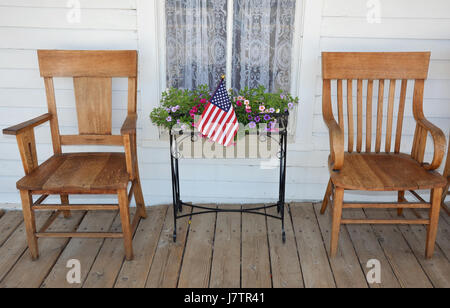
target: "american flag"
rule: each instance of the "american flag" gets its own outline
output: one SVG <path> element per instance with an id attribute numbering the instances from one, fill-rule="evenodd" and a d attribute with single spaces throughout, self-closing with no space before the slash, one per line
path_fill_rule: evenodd
<path id="1" fill-rule="evenodd" d="M 206 136 L 211 140 L 225 146 L 229 146 L 232 142 L 239 128 L 235 112 L 225 86 L 224 78 L 222 78 L 221 82 L 206 107 L 197 125 L 198 130 L 205 136 Z"/>

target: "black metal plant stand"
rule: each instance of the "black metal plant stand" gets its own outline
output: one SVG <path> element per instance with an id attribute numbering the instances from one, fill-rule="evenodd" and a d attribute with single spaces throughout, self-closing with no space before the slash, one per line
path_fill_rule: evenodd
<path id="1" fill-rule="evenodd" d="M 276 141 L 279 145 L 280 150 L 278 155 L 280 172 L 279 179 L 279 198 L 276 204 L 238 210 L 232 209 L 225 209 L 213 208 L 186 203 L 181 200 L 180 195 L 180 184 L 179 161 L 181 154 L 178 147 L 178 142 L 177 138 L 181 136 L 188 137 L 193 141 L 200 137 L 200 133 L 196 131 L 187 134 L 182 131 L 175 132 L 170 129 L 170 149 L 171 163 L 172 183 L 173 197 L 174 225 L 173 240 L 176 241 L 177 237 L 177 220 L 186 217 L 190 217 L 196 215 L 222 212 L 233 213 L 244 213 L 260 215 L 271 218 L 277 219 L 281 221 L 283 243 L 285 243 L 286 238 L 284 222 L 285 212 L 285 198 L 286 176 L 287 135 L 289 113 L 271 116 L 278 119 L 279 129 L 280 140 L 279 142 L 272 138 L 273 133 L 269 133 L 259 136 L 271 138 Z M 203 211 L 180 215 L 184 206 L 202 210 Z M 267 214 L 266 211 L 260 213 L 260 210 L 264 210 L 276 207 L 278 212 L 278 216 Z"/>

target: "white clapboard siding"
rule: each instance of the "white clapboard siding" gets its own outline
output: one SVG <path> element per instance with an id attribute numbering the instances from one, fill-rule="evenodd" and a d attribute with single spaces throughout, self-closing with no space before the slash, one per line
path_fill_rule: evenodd
<path id="1" fill-rule="evenodd" d="M 138 87 L 138 107 L 139 163 L 144 195 L 147 205 L 166 204 L 171 202 L 170 156 L 167 141 L 142 140 L 149 126 L 148 105 L 155 105 L 148 97 L 158 97 L 152 76 L 158 73 L 154 66 L 165 61 L 165 55 L 154 52 L 159 47 L 150 39 L 154 37 L 148 18 L 149 14 L 141 9 L 149 9 L 148 0 L 80 0 L 81 23 L 70 23 L 67 18 L 72 1 L 60 0 L 0 0 L 0 129 L 30 119 L 47 111 L 44 84 L 39 74 L 36 49 L 137 49 L 141 54 L 141 78 Z M 305 10 L 319 14 L 306 19 L 313 22 L 305 24 L 297 33 L 298 46 L 294 46 L 294 63 L 304 63 L 303 59 L 312 57 L 302 55 L 302 46 L 317 46 L 304 39 L 320 41 L 319 48 L 312 50 L 317 71 L 307 76 L 294 72 L 294 79 L 313 80 L 302 84 L 308 85 L 308 89 L 299 89 L 298 94 L 301 100 L 300 113 L 306 112 L 307 123 L 313 128 L 308 139 L 312 144 L 289 144 L 286 196 L 288 201 L 321 200 L 328 180 L 329 135 L 322 118 L 322 82 L 320 72 L 321 51 L 432 51 L 430 71 L 425 91 L 425 115 L 435 124 L 442 128 L 447 136 L 450 131 L 450 0 L 380 0 L 380 23 L 372 24 L 367 22 L 368 0 L 319 0 L 324 3 L 321 9 Z M 278 169 L 268 160 L 244 159 L 216 159 L 212 160 L 184 159 L 180 161 L 181 189 L 183 200 L 201 203 L 256 203 L 276 201 L 278 193 Z M 20 199 L 15 187 L 16 180 L 24 175 L 15 137 L 0 135 L 0 203 L 18 204 Z M 72 79 L 55 79 L 56 96 L 62 133 L 70 134 L 78 132 Z M 127 83 L 126 79 L 113 79 L 113 131 L 118 132 L 126 115 Z M 411 108 L 413 88 L 409 83 L 401 151 L 408 153 L 411 149 L 415 124 Z M 36 129 L 38 160 L 42 163 L 53 154 L 49 126 L 45 124 Z M 397 197 L 392 193 L 376 194 L 357 192 L 347 192 L 346 200 L 394 201 Z M 70 152 L 93 151 L 121 151 L 121 147 L 83 146 L 70 146 L 63 149 Z M 117 202 L 112 198 L 102 196 L 72 196 L 72 202 Z M 432 159 L 433 142 L 428 138 L 425 159 Z M 164 45 L 163 31 L 158 31 L 159 44 Z M 309 90 L 311 101 L 305 100 L 301 95 Z M 159 58 L 150 66 L 149 54 Z M 400 84 L 396 90 L 396 105 L 400 95 Z M 302 26 L 303 18 L 298 20 L 297 26 Z M 58 198 L 50 198 L 50 202 L 58 202 Z M 379 86 L 375 83 L 375 98 Z M 428 192 L 423 192 L 424 198 L 429 198 Z M 310 68 L 298 71 L 308 73 Z M 385 98 L 390 92 L 386 86 Z M 297 136 L 306 132 L 296 131 Z M 356 84 L 353 95 L 356 100 Z M 337 88 L 333 82 L 333 92 Z M 6 208 L 16 207 L 9 204 Z"/>

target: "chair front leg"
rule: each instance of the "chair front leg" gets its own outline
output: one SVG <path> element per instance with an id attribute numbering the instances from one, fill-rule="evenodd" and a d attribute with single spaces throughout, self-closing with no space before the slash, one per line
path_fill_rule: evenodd
<path id="1" fill-rule="evenodd" d="M 132 233 L 130 219 L 130 215 L 128 198 L 127 189 L 122 190 L 118 191 L 118 196 L 120 212 L 120 217 L 121 219 L 123 236 L 125 251 L 126 259 L 129 261 L 133 260 Z"/>
<path id="2" fill-rule="evenodd" d="M 430 219 L 430 223 L 428 226 L 427 234 L 426 253 L 426 258 L 431 259 L 434 253 L 436 237 L 437 237 L 438 226 L 440 210 L 441 202 L 441 197 L 443 189 L 441 188 L 436 188 L 431 191 L 431 200 Z"/>
<path id="3" fill-rule="evenodd" d="M 22 190 L 20 193 L 22 204 L 24 220 L 27 236 L 28 245 L 31 256 L 33 260 L 37 260 L 39 257 L 38 244 L 38 240 L 36 236 L 36 229 L 35 216 L 34 212 L 32 208 L 33 204 L 32 196 L 30 191 Z"/>
<path id="4" fill-rule="evenodd" d="M 332 217 L 332 231 L 331 235 L 330 254 L 331 258 L 334 258 L 336 256 L 338 248 L 339 236 L 342 217 L 343 202 L 344 196 L 344 189 L 342 188 L 336 187 L 335 192 L 334 199 L 334 203 Z"/>
<path id="5" fill-rule="evenodd" d="M 320 213 L 323 215 L 325 212 L 329 203 L 332 192 L 332 180 L 330 179 L 328 184 L 324 198 L 322 203 L 322 207 Z"/>

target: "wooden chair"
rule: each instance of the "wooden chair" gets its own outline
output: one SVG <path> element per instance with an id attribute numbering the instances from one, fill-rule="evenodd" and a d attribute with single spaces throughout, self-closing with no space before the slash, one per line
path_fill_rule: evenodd
<path id="1" fill-rule="evenodd" d="M 324 120 L 329 129 L 331 154 L 329 160 L 329 167 L 331 176 L 322 205 L 322 215 L 325 211 L 332 195 L 333 197 L 332 229 L 330 254 L 333 258 L 337 254 L 339 234 L 341 224 L 421 224 L 428 225 L 428 231 L 426 247 L 426 257 L 431 258 L 434 251 L 442 192 L 447 181 L 434 170 L 440 166 L 445 152 L 446 141 L 443 132 L 426 119 L 423 112 L 423 100 L 424 84 L 428 74 L 430 53 L 322 53 L 323 77 L 323 114 Z M 342 219 L 342 211 L 347 208 L 423 208 L 430 209 L 430 218 L 426 220 L 360 220 Z M 405 105 L 408 80 L 414 80 L 413 114 L 416 121 L 416 128 L 411 155 L 400 153 Z M 377 191 L 398 191 L 398 203 L 344 203 L 344 190 Z M 356 144 L 353 104 L 353 95 L 347 95 L 348 149 L 345 151 L 343 83 L 346 79 L 347 93 L 353 93 L 353 80 L 357 80 L 356 123 Z M 431 189 L 432 193 L 431 202 L 407 203 L 404 197 L 405 190 Z M 392 135 L 394 118 L 395 89 L 397 80 L 401 80 L 401 87 L 398 117 L 394 148 L 392 150 Z M 379 86 L 375 142 L 373 150 L 372 143 L 373 90 L 376 80 Z M 423 163 L 428 132 L 434 140 L 434 158 L 430 164 Z M 337 104 L 338 122 L 336 122 L 332 109 L 332 80 L 337 80 Z M 367 128 L 363 131 L 363 80 L 368 80 L 365 123 Z M 384 91 L 386 80 L 390 80 L 387 116 L 383 115 Z M 386 117 L 385 145 L 382 153 L 383 117 Z M 365 153 L 363 150 L 363 132 L 365 135 Z"/>
<path id="2" fill-rule="evenodd" d="M 447 183 L 443 191 L 441 202 L 443 208 L 447 214 L 448 215 L 450 215 L 450 210 L 446 204 L 445 205 L 445 201 L 446 197 L 450 194 L 449 187 L 450 189 L 450 140 L 449 142 L 449 146 L 448 146 L 446 163 L 443 175 L 447 180 Z"/>
<path id="3" fill-rule="evenodd" d="M 20 191 L 30 253 L 33 259 L 39 258 L 38 238 L 74 237 L 89 238 L 123 238 L 127 260 L 133 259 L 132 237 L 140 219 L 146 217 L 146 213 L 139 175 L 136 150 L 136 135 L 137 51 L 61 51 L 39 50 L 38 55 L 41 75 L 44 79 L 48 106 L 48 113 L 26 122 L 3 130 L 4 134 L 16 136 L 26 176 L 16 183 Z M 51 233 L 45 232 L 57 216 L 61 213 L 70 218 L 70 210 L 120 210 L 123 233 Z M 79 135 L 60 135 L 53 77 L 73 77 L 77 111 Z M 121 135 L 112 135 L 112 77 L 128 77 L 128 114 L 121 130 Z M 42 164 L 38 165 L 35 141 L 34 128 L 46 122 L 50 123 L 54 155 Z M 69 204 L 69 195 L 92 195 L 103 194 L 117 195 L 119 204 L 83 205 Z M 63 153 L 62 146 L 89 145 L 124 146 L 124 153 Z M 54 214 L 40 231 L 36 231 L 35 210 L 55 210 Z M 129 204 L 134 194 L 138 208 L 135 218 L 130 223 Z M 61 205 L 45 205 L 41 203 L 50 195 L 60 195 Z M 42 195 L 34 202 L 33 195 Z M 132 187 L 127 192 L 130 181 Z"/>

